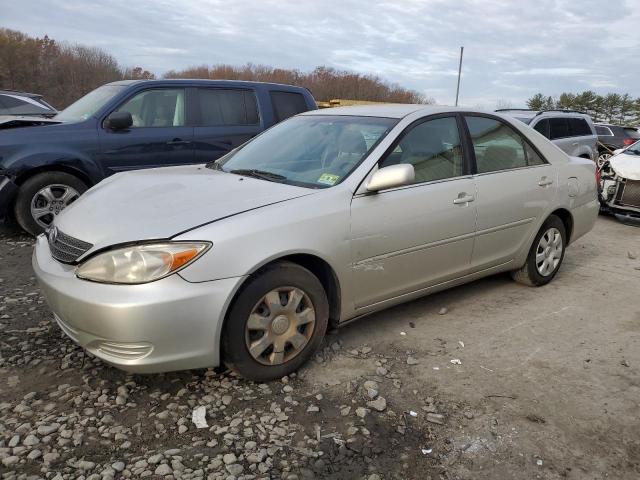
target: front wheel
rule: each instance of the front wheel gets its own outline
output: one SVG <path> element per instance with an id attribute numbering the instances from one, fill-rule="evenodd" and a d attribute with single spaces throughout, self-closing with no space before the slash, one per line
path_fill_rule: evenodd
<path id="1" fill-rule="evenodd" d="M 20 186 L 15 206 L 15 217 L 20 226 L 29 233 L 35 236 L 43 232 L 52 224 L 55 217 L 69 205 L 79 198 L 88 188 L 85 183 L 73 175 L 62 172 L 43 172 L 28 179 Z"/>
<path id="2" fill-rule="evenodd" d="M 543 224 L 536 236 L 528 255 L 525 265 L 518 270 L 512 272 L 512 276 L 517 282 L 532 286 L 541 286 L 550 282 L 554 277 L 559 269 L 564 257 L 566 242 L 566 230 L 562 221 L 556 215 L 551 215 Z"/>
<path id="3" fill-rule="evenodd" d="M 266 381 L 280 378 L 295 371 L 313 355 L 320 345 L 327 328 L 329 312 L 328 300 L 322 284 L 309 270 L 290 262 L 281 262 L 268 267 L 252 279 L 242 290 L 234 302 L 224 325 L 222 343 L 222 355 L 227 366 L 247 379 L 258 381 Z"/>

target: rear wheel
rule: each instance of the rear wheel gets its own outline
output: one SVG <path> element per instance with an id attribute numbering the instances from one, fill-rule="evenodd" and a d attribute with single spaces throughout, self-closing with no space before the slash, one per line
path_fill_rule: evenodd
<path id="1" fill-rule="evenodd" d="M 520 269 L 512 272 L 512 276 L 517 282 L 532 286 L 540 286 L 549 283 L 554 277 L 559 269 L 564 257 L 566 242 L 566 230 L 562 221 L 556 215 L 551 215 L 543 224 L 535 238 L 527 258 L 525 265 Z"/>
<path id="2" fill-rule="evenodd" d="M 247 379 L 258 381 L 266 381 L 283 377 L 295 371 L 311 357 L 320 345 L 327 328 L 329 307 L 326 294 L 320 281 L 308 270 L 294 263 L 282 262 L 268 267 L 249 282 L 239 294 L 230 311 L 223 330 L 222 346 L 224 362 L 232 369 Z"/>
<path id="3" fill-rule="evenodd" d="M 15 217 L 20 226 L 26 231 L 35 236 L 45 231 L 51 224 L 57 215 L 88 189 L 87 185 L 75 176 L 62 172 L 44 172 L 27 179 L 21 186 L 15 203 Z"/>

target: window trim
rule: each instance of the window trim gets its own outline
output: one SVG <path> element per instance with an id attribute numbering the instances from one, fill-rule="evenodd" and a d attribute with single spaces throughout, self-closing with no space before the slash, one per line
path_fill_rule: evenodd
<path id="1" fill-rule="evenodd" d="M 512 125 L 511 125 L 502 118 L 489 114 L 474 112 L 459 112 L 459 115 L 462 116 L 467 130 L 468 140 L 471 145 L 470 155 L 473 157 L 473 175 L 475 176 L 488 175 L 498 173 L 514 171 L 526 169 L 543 167 L 551 164 L 535 145 L 527 139 L 525 135 L 520 132 Z M 486 118 L 497 121 L 505 125 L 521 138 L 523 142 L 526 142 L 535 153 L 542 159 L 543 163 L 539 165 L 528 165 L 528 159 L 525 148 L 523 147 L 525 158 L 527 162 L 527 166 L 492 171 L 488 172 L 478 172 L 477 161 L 473 147 L 473 143 L 465 117 L 469 117 L 467 116 Z"/>
<path id="2" fill-rule="evenodd" d="M 594 127 L 596 130 L 596 135 L 599 136 L 605 136 L 607 137 L 611 136 L 611 137 L 615 136 L 612 131 L 608 126 L 600 125 L 594 125 Z M 601 128 L 605 129 L 610 133 L 606 134 L 598 134 L 597 132 L 597 128 Z"/>
<path id="3" fill-rule="evenodd" d="M 258 96 L 255 89 L 251 88 L 247 88 L 230 86 L 193 86 L 194 109 L 194 113 L 192 118 L 194 127 L 203 128 L 216 128 L 239 127 L 256 127 L 262 125 L 262 118 L 260 104 L 258 100 Z M 233 91 L 252 94 L 255 101 L 257 113 L 257 123 L 251 123 L 229 124 L 213 125 L 203 125 L 202 106 L 202 102 L 200 102 L 200 92 L 203 90 L 222 90 Z M 247 112 L 246 99 L 243 95 L 243 102 L 245 110 L 245 116 Z"/>
<path id="4" fill-rule="evenodd" d="M 167 128 L 183 128 L 192 126 L 189 121 L 190 119 L 188 106 L 190 105 L 188 87 L 186 86 L 154 86 L 152 87 L 139 89 L 132 92 L 106 113 L 100 121 L 100 127 L 102 130 L 110 132 L 111 130 L 105 128 L 104 123 L 108 117 L 131 99 L 142 93 L 153 90 L 183 90 L 185 97 L 184 105 L 185 111 L 185 120 L 184 125 L 178 126 L 153 126 L 137 127 L 131 126 L 126 131 L 145 129 L 154 128 L 152 129 Z"/>

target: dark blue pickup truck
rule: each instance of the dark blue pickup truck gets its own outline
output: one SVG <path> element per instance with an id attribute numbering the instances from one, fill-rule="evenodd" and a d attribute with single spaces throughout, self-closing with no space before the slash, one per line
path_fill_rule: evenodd
<path id="1" fill-rule="evenodd" d="M 304 88 L 269 83 L 215 80 L 145 80 L 115 82 L 100 87 L 86 95 L 51 119 L 32 117 L 0 117 L 0 218 L 12 213 L 23 228 L 34 235 L 44 231 L 57 214 L 86 190 L 111 174 L 125 170 L 209 162 L 218 158 L 274 124 L 296 114 L 317 108 L 312 95 Z"/>

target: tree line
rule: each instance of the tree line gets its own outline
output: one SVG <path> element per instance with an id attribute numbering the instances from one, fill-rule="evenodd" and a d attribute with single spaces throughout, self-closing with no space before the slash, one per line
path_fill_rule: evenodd
<path id="1" fill-rule="evenodd" d="M 10 89 L 42 94 L 47 102 L 61 110 L 85 94 L 103 84 L 122 79 L 153 79 L 155 75 L 142 67 L 128 68 L 120 65 L 114 57 L 103 49 L 57 42 L 47 36 L 36 38 L 14 30 L 0 28 L 0 89 Z M 419 93 L 385 81 L 376 75 L 366 75 L 320 66 L 309 72 L 292 69 L 283 69 L 262 65 L 252 65 L 236 66 L 220 65 L 194 67 L 166 72 L 163 78 L 189 78 L 249 80 L 292 84 L 308 88 L 317 100 L 324 101 L 336 98 L 404 103 L 433 103 L 432 99 L 425 97 Z"/>
<path id="2" fill-rule="evenodd" d="M 587 113 L 597 122 L 603 122 L 624 125 L 637 125 L 640 121 L 640 98 L 634 98 L 627 94 L 609 93 L 605 95 L 600 95 L 590 90 L 579 93 L 563 93 L 558 97 L 546 96 L 539 92 L 526 101 L 528 108 L 535 110 L 568 109 L 581 111 Z"/>

